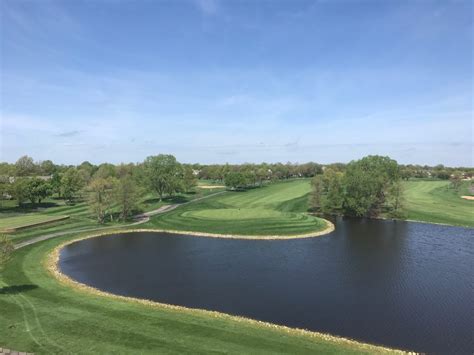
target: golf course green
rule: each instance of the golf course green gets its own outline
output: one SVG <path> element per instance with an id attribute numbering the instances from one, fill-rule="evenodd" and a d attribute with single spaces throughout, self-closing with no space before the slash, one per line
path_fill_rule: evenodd
<path id="1" fill-rule="evenodd" d="M 257 188 L 244 191 L 233 191 L 183 206 L 169 213 L 153 217 L 151 221 L 143 226 L 147 228 L 157 228 L 167 230 L 177 230 L 197 232 L 249 236 L 269 235 L 274 236 L 289 236 L 316 233 L 328 228 L 325 220 L 307 214 L 308 204 L 308 195 L 311 189 L 310 182 L 307 178 L 306 180 L 295 180 L 276 183 Z"/>

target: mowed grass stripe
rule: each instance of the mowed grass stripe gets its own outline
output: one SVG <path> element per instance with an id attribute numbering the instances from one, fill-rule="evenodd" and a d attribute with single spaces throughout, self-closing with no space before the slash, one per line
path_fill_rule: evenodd
<path id="1" fill-rule="evenodd" d="M 474 201 L 470 201 L 460 198 L 460 194 L 450 187 L 450 181 L 409 181 L 404 183 L 405 191 L 405 209 L 408 219 L 436 223 L 442 223 L 463 226 L 474 227 Z M 466 187 L 469 184 L 465 183 Z"/>
<path id="2" fill-rule="evenodd" d="M 144 227 L 152 227 L 164 229 L 190 231 L 223 234 L 248 235 L 295 235 L 316 232 L 326 227 L 325 221 L 319 218 L 305 214 L 308 208 L 308 195 L 311 189 L 309 180 L 302 179 L 276 183 L 259 188 L 236 192 L 230 192 L 184 206 L 165 214 L 153 218 Z"/>
<path id="3" fill-rule="evenodd" d="M 53 222 L 57 220 L 66 218 L 66 216 L 50 216 L 42 214 L 27 214 L 13 217 L 0 218 L 0 230 L 7 230 L 14 229 L 23 228 L 40 224 Z"/>

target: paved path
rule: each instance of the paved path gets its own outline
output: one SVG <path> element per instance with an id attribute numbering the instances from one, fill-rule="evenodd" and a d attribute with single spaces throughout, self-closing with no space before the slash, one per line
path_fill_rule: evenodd
<path id="1" fill-rule="evenodd" d="M 15 250 L 38 242 L 57 237 L 73 233 L 95 231 L 120 228 L 133 226 L 142 224 L 148 222 L 152 216 L 168 212 L 182 206 L 214 196 L 227 192 L 225 191 L 215 193 L 211 194 L 184 203 L 178 204 L 164 205 L 157 209 L 150 211 L 134 216 L 135 222 L 125 225 L 114 226 L 94 228 L 88 228 L 69 230 L 58 232 L 48 234 L 36 237 L 26 241 L 15 244 Z"/>

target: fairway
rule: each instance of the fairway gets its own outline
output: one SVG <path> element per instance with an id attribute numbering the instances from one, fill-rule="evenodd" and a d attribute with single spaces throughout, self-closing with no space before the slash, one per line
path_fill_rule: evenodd
<path id="1" fill-rule="evenodd" d="M 441 223 L 462 226 L 474 227 L 474 202 L 464 199 L 460 197 L 462 191 L 458 193 L 450 187 L 450 181 L 410 181 L 404 182 L 405 192 L 405 211 L 407 214 L 407 219 L 435 223 Z"/>
<path id="2" fill-rule="evenodd" d="M 68 216 L 59 216 L 39 214 L 29 214 L 25 215 L 12 217 L 0 218 L 0 231 L 9 231 L 17 229 L 21 229 L 38 225 L 43 224 L 50 223 L 68 218 Z"/>
<path id="3" fill-rule="evenodd" d="M 234 191 L 184 206 L 164 215 L 154 217 L 145 227 L 152 227 L 170 230 L 177 230 L 210 233 L 244 235 L 273 235 L 278 236 L 302 234 L 321 231 L 326 227 L 326 222 L 321 219 L 307 214 L 308 204 L 308 195 L 310 191 L 310 181 L 302 179 L 276 183 L 258 188 L 242 191 Z"/>

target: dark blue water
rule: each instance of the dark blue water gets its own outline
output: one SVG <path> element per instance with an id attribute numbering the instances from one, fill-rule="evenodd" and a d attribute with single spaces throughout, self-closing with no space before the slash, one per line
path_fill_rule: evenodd
<path id="1" fill-rule="evenodd" d="M 60 266 L 64 273 L 81 282 L 103 290 L 122 295 L 155 300 L 160 302 L 224 312 L 279 324 L 318 331 L 397 348 L 433 353 L 473 353 L 474 311 L 473 305 L 474 287 L 474 230 L 461 228 L 408 222 L 347 219 L 336 220 L 336 231 L 324 237 L 282 241 L 234 240 L 172 235 L 161 233 L 136 233 L 96 238 L 80 241 L 67 246 L 61 253 Z"/>

